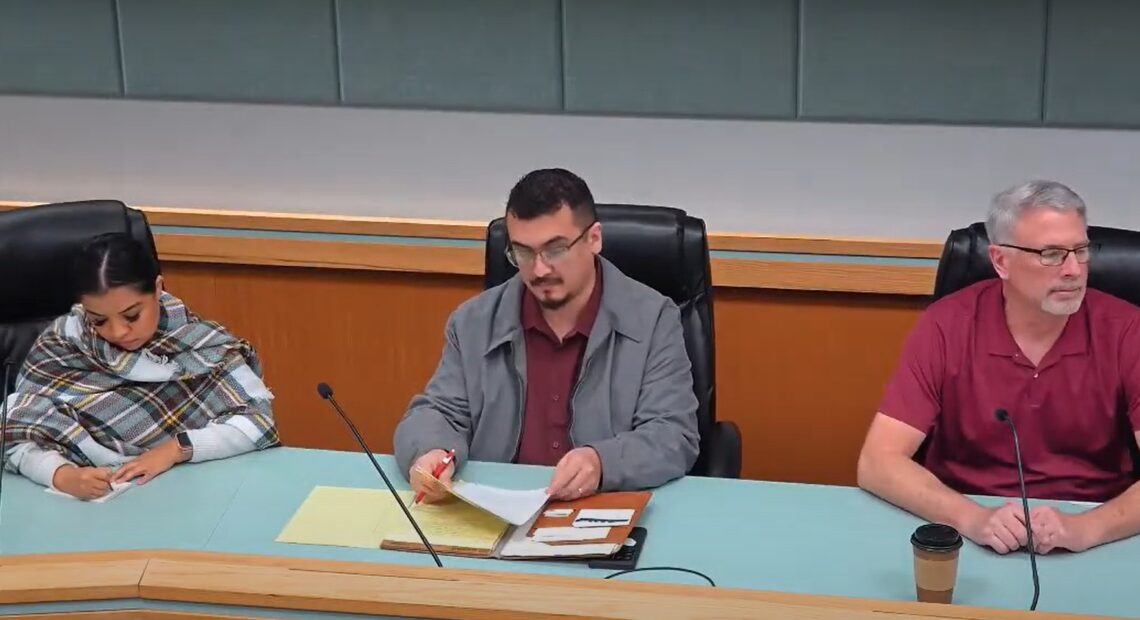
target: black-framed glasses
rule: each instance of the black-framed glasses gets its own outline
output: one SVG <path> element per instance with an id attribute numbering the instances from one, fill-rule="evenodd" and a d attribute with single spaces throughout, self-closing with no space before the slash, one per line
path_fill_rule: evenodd
<path id="1" fill-rule="evenodd" d="M 594 220 L 574 239 L 570 242 L 553 244 L 537 251 L 527 247 L 510 245 L 505 250 L 505 254 L 509 262 L 517 268 L 521 265 L 532 265 L 538 257 L 547 265 L 553 266 L 568 254 L 575 244 L 582 240 L 598 220 Z"/>
<path id="2" fill-rule="evenodd" d="M 1060 266 L 1067 260 L 1069 253 L 1073 254 L 1079 264 L 1084 264 L 1088 263 L 1095 248 L 1093 244 L 1088 243 L 1074 248 L 1061 248 L 1053 247 L 1038 249 L 1009 244 L 995 244 L 1001 247 L 1006 247 L 1029 253 L 1038 254 L 1039 262 L 1044 266 Z"/>

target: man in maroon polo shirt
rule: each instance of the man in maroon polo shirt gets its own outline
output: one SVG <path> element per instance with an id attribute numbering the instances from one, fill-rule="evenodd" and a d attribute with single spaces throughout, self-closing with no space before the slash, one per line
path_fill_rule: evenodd
<path id="1" fill-rule="evenodd" d="M 858 463 L 859 486 L 925 519 L 950 524 L 974 542 L 1004 554 L 1028 544 L 1022 507 L 1012 501 L 998 508 L 984 508 L 962 494 L 1018 497 L 1019 489 L 1013 441 L 1008 426 L 994 419 L 997 408 L 1006 410 L 1018 427 L 1028 494 L 1035 498 L 1103 502 L 1099 507 L 1076 515 L 1045 506 L 1034 507 L 1030 517 L 1036 550 L 1043 554 L 1060 547 L 1075 552 L 1140 533 L 1140 488 L 1134 479 L 1129 451 L 1140 435 L 1140 308 L 1086 286 L 1089 260 L 1095 260 L 1087 235 L 1085 202 L 1069 188 L 1053 181 L 1034 181 L 1005 190 L 993 199 L 986 224 L 990 257 L 999 277 L 968 287 L 931 304 L 907 339 L 902 356 L 868 432 Z M 924 442 L 926 446 L 920 464 L 913 459 Z"/>
<path id="2" fill-rule="evenodd" d="M 555 467 L 548 490 L 555 499 L 574 499 L 602 491 L 655 487 L 688 472 L 698 454 L 697 403 L 677 305 L 653 289 L 628 277 L 600 255 L 603 232 L 586 182 L 565 169 L 534 170 L 519 181 L 508 196 L 505 220 L 510 243 L 506 256 L 520 271 L 515 277 L 468 300 L 450 316 L 441 363 L 422 394 L 415 396 L 395 432 L 395 456 L 415 489 L 428 492 L 428 501 L 440 498 L 424 482 L 450 450 L 455 450 L 457 465 L 449 465 L 440 478 L 447 484 L 468 459 Z"/>

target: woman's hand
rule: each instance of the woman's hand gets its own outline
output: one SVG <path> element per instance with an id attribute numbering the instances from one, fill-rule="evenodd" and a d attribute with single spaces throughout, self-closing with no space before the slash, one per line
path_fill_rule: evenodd
<path id="1" fill-rule="evenodd" d="M 111 479 L 112 483 L 125 482 L 140 478 L 136 483 L 142 485 L 184 460 L 177 440 L 170 440 L 142 454 L 126 464 L 115 473 Z"/>
<path id="2" fill-rule="evenodd" d="M 106 495 L 111 489 L 110 485 L 112 473 L 109 469 L 92 467 L 79 467 L 72 465 L 65 465 L 56 469 L 52 481 L 52 485 L 55 489 L 82 500 L 92 500 Z"/>

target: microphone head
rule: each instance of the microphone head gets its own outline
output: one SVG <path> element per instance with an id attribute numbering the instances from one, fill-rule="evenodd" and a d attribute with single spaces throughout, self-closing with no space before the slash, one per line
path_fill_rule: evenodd
<path id="1" fill-rule="evenodd" d="M 1008 412 L 1004 409 L 1000 408 L 995 411 L 995 417 L 998 421 L 1003 422 L 1009 421 L 1009 416 Z"/>
<path id="2" fill-rule="evenodd" d="M 318 393 L 322 399 L 327 400 L 333 396 L 333 391 L 331 387 L 326 383 L 323 382 L 318 384 L 317 389 Z"/>

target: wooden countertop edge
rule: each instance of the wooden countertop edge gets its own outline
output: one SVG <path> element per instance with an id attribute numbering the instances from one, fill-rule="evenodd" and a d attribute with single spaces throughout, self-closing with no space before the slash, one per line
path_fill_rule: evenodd
<path id="1" fill-rule="evenodd" d="M 15 556 L 0 557 L 0 604 L 72 602 L 138 598 L 143 600 L 350 613 L 402 615 L 433 618 L 487 619 L 492 618 L 598 618 L 620 620 L 706 617 L 714 609 L 718 618 L 892 618 L 953 618 L 975 620 L 1011 620 L 1015 618 L 1078 618 L 1089 617 L 1018 611 L 853 598 L 531 574 L 203 552 L 158 550 Z"/>

